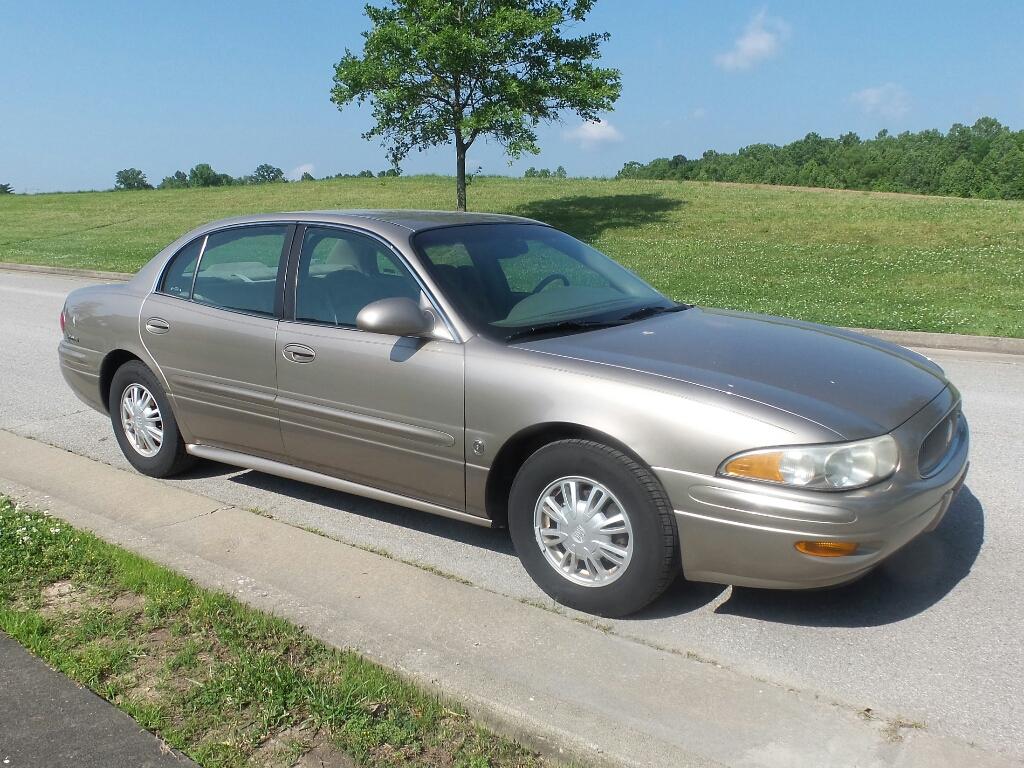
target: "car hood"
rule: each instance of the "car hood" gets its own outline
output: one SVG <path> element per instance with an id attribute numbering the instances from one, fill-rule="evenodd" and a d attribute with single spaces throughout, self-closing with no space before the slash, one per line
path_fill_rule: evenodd
<path id="1" fill-rule="evenodd" d="M 845 330 L 788 319 L 720 310 L 694 308 L 620 326 L 532 341 L 520 346 L 537 352 L 669 378 L 757 402 L 809 420 L 851 440 L 885 433 L 900 425 L 938 395 L 948 385 L 940 368 L 924 357 L 902 347 Z"/>

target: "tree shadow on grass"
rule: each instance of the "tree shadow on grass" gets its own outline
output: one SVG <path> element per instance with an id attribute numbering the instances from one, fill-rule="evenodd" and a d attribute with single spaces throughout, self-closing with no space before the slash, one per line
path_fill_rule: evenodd
<path id="1" fill-rule="evenodd" d="M 684 200 L 670 198 L 657 194 L 644 193 L 640 194 L 583 195 L 531 201 L 510 212 L 547 223 L 587 242 L 592 242 L 609 230 L 663 223 L 668 220 L 668 214 L 687 204 Z"/>

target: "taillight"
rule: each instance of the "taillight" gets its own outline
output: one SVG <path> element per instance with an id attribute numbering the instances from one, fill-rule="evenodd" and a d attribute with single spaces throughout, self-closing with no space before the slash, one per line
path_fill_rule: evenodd
<path id="1" fill-rule="evenodd" d="M 59 319 L 61 332 L 63 335 L 65 332 L 65 327 L 66 321 L 65 310 L 66 309 L 62 308 Z"/>

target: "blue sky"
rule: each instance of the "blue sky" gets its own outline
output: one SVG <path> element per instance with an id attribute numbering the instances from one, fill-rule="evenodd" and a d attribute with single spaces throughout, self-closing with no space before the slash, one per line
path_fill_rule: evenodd
<path id="1" fill-rule="evenodd" d="M 295 174 L 308 167 L 316 176 L 387 167 L 383 151 L 359 136 L 369 125 L 369 109 L 338 112 L 328 99 L 334 64 L 347 48 L 361 48 L 362 2 L 104 2 L 0 2 L 0 179 L 25 192 L 111 187 L 118 168 L 141 167 L 153 182 L 202 161 L 237 176 L 266 161 Z M 613 175 L 625 161 L 677 154 L 698 155 L 708 147 L 727 152 L 757 141 L 784 143 L 812 131 L 831 136 L 851 129 L 866 137 L 885 127 L 894 132 L 969 123 L 986 113 L 1018 129 L 1024 125 L 1024 2 L 991 0 L 972 4 L 942 0 L 790 2 L 687 2 L 667 0 L 599 0 L 585 28 L 611 31 L 603 61 L 623 70 L 623 98 L 601 126 L 583 126 L 571 116 L 541 132 L 543 154 L 509 164 L 496 146 L 477 144 L 469 163 L 487 173 L 521 173 L 525 168 L 564 165 L 572 174 Z M 442 148 L 408 157 L 405 172 L 452 172 L 452 151 Z"/>

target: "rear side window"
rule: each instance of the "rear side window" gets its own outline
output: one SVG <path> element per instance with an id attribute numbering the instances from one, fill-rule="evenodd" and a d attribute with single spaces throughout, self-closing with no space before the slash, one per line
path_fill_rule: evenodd
<path id="1" fill-rule="evenodd" d="M 201 251 L 204 238 L 200 237 L 181 249 L 173 258 L 165 274 L 159 292 L 186 299 L 191 298 L 192 287 L 196 264 Z"/>
<path id="2" fill-rule="evenodd" d="M 284 255 L 288 229 L 288 225 L 267 225 L 226 230 L 209 235 L 199 266 L 192 297 L 194 301 L 222 308 L 264 315 L 273 315 L 278 274 Z"/>

